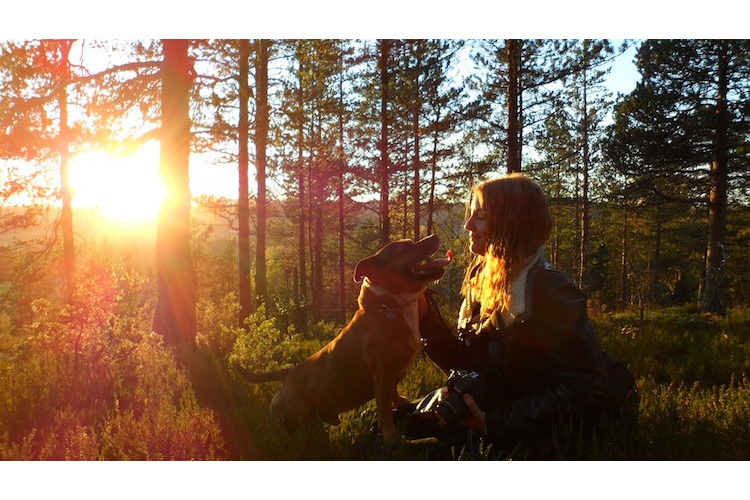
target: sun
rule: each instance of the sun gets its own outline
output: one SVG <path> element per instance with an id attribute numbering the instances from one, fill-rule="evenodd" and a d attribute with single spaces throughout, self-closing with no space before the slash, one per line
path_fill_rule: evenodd
<path id="1" fill-rule="evenodd" d="M 154 221 L 158 216 L 159 208 L 165 194 L 165 190 L 158 173 L 158 165 L 159 159 L 158 144 L 148 143 L 132 155 L 121 156 L 100 150 L 82 152 L 73 156 L 70 165 L 70 182 L 74 194 L 72 204 L 74 208 L 85 209 L 96 209 L 114 222 L 123 223 L 138 223 Z"/>

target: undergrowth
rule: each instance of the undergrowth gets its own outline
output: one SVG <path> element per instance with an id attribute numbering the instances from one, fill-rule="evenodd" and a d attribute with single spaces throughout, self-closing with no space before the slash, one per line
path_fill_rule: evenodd
<path id="1" fill-rule="evenodd" d="M 239 306 L 235 295 L 198 303 L 198 344 L 178 362 L 172 350 L 150 331 L 154 300 L 150 278 L 126 262 L 115 263 L 92 259 L 80 268 L 82 279 L 74 303 L 64 307 L 53 299 L 37 299 L 31 303 L 31 319 L 21 325 L 5 312 L 0 312 L 0 460 L 165 460 L 252 459 L 275 460 L 424 460 L 432 457 L 430 449 L 400 441 L 388 446 L 374 430 L 375 410 L 373 401 L 343 415 L 340 426 L 314 425 L 289 431 L 272 419 L 267 408 L 278 383 L 251 385 L 240 379 L 231 368 L 236 363 L 258 372 L 297 363 L 324 345 L 338 333 L 337 325 L 323 322 L 311 326 L 305 334 L 283 329 L 260 308 L 242 329 L 235 324 Z M 637 378 L 642 398 L 638 418 L 604 421 L 587 437 L 562 427 L 556 434 L 546 458 L 565 460 L 748 460 L 750 449 L 750 310 L 731 310 L 724 319 L 687 307 L 648 311 L 643 316 L 629 313 L 601 315 L 592 318 L 602 347 L 625 362 Z M 445 375 L 421 353 L 398 389 L 413 400 L 444 384 Z M 501 450 L 482 445 L 473 451 L 453 449 L 452 459 L 500 460 L 532 458 L 520 450 Z"/>

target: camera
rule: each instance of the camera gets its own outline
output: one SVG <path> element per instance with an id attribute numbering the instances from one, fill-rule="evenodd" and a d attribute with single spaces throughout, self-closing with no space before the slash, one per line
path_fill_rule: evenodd
<path id="1" fill-rule="evenodd" d="M 478 406 L 486 410 L 491 405 L 493 390 L 484 377 L 480 376 L 477 372 L 464 372 L 462 371 L 453 373 L 447 382 L 448 396 L 440 401 L 435 407 L 434 411 L 440 416 L 447 426 L 454 425 L 471 416 L 471 412 L 463 398 L 464 394 L 471 394 Z"/>

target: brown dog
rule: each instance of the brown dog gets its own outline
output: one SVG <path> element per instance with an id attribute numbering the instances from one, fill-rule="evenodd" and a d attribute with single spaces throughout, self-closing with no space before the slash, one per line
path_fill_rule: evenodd
<path id="1" fill-rule="evenodd" d="M 364 277 L 358 301 L 359 307 L 346 327 L 325 347 L 294 367 L 263 374 L 252 374 L 237 366 L 237 370 L 249 381 L 255 383 L 281 379 L 285 383 L 275 394 L 271 402 L 272 411 L 282 417 L 287 424 L 294 425 L 317 417 L 332 425 L 340 424 L 339 414 L 353 409 L 372 399 L 376 399 L 380 427 L 386 440 L 393 443 L 395 432 L 392 410 L 406 401 L 398 395 L 397 386 L 414 360 L 419 349 L 418 301 L 429 283 L 442 277 L 446 266 L 450 261 L 450 252 L 447 258 L 431 259 L 440 246 L 439 237 L 432 235 L 417 242 L 402 240 L 389 243 L 373 255 L 359 262 L 355 269 L 355 281 L 359 282 Z"/>

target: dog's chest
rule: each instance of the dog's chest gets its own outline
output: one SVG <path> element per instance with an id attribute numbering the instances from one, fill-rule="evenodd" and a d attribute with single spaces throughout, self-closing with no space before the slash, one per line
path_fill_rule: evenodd
<path id="1" fill-rule="evenodd" d="M 404 319 L 408 327 L 409 332 L 416 342 L 419 344 L 420 337 L 419 332 L 419 325 L 418 310 L 417 303 L 415 302 L 402 308 Z"/>

